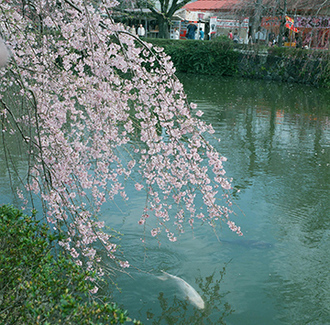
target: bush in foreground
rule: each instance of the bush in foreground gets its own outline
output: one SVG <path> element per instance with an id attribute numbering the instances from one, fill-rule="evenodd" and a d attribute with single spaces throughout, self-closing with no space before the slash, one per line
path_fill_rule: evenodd
<path id="1" fill-rule="evenodd" d="M 79 266 L 66 254 L 57 252 L 55 257 L 55 245 L 60 235 L 53 235 L 47 226 L 35 220 L 35 212 L 31 217 L 23 214 L 20 210 L 3 204 L 0 208 L 0 324 L 115 324 L 122 324 L 130 321 L 126 312 L 115 305 L 101 300 L 97 302 L 92 298 L 90 292 L 95 286 L 87 279 L 95 276 L 90 272 L 85 271 Z M 133 324 L 141 324 L 135 320 Z"/>

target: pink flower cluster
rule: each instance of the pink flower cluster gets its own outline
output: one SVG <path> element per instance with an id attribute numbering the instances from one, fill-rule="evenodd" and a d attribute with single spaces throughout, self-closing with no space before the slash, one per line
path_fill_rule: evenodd
<path id="1" fill-rule="evenodd" d="M 1 98 L 4 109 L 0 114 L 21 135 L 31 158 L 27 190 L 41 195 L 48 221 L 56 227 L 66 229 L 69 238 L 60 243 L 77 261 L 81 255 L 88 259 L 90 268 L 101 259 L 95 247 L 101 245 L 106 250 L 109 257 L 115 259 L 116 247 L 110 234 L 104 231 L 104 223 L 97 220 L 104 203 L 117 197 L 128 200 L 123 181 L 133 177 L 133 171 L 138 171 L 141 178 L 134 180 L 136 190 L 145 190 L 148 199 L 145 212 L 138 223 L 145 226 L 149 215 L 155 217 L 158 224 L 152 227 L 151 235 L 157 237 L 165 228 L 169 241 L 177 241 L 176 232 L 183 232 L 185 222 L 193 227 L 195 218 L 209 222 L 213 227 L 215 220 L 223 220 L 234 231 L 241 235 L 240 228 L 230 221 L 230 201 L 223 202 L 217 191 L 219 184 L 224 191 L 231 190 L 231 185 L 221 164 L 224 160 L 206 139 L 206 135 L 214 133 L 213 127 L 198 119 L 204 113 L 198 110 L 194 117 L 191 111 L 197 105 L 188 103 L 182 85 L 174 75 L 175 69 L 170 59 L 163 51 L 137 39 L 125 31 L 125 27 L 112 21 L 110 11 L 115 1 L 103 1 L 97 9 L 81 0 L 61 3 L 60 8 L 55 0 L 44 1 L 38 0 L 35 3 L 36 13 L 27 6 L 24 16 L 14 2 L 4 2 L 0 14 L 0 30 L 13 55 L 9 75 L 4 69 L 0 70 L 1 85 L 0 92 L 14 93 L 11 101 Z M 196 204 L 197 199 L 203 202 L 207 212 L 200 213 Z M 44 29 L 31 28 L 36 20 L 43 20 Z M 119 261 L 119 265 L 124 268 L 129 266 L 128 262 Z M 22 107 L 23 112 L 17 113 L 14 107 Z M 169 232 L 171 219 L 174 230 Z M 14 133 L 12 129 L 4 132 Z M 133 150 L 135 159 L 130 155 Z"/>

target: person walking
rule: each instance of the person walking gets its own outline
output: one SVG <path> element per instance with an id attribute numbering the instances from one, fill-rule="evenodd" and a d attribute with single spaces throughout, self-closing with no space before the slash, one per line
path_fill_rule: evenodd
<path id="1" fill-rule="evenodd" d="M 131 29 L 130 27 L 130 32 L 131 34 L 136 35 L 136 30 L 134 25 L 132 25 Z"/>
<path id="2" fill-rule="evenodd" d="M 138 31 L 137 32 L 139 37 L 145 37 L 145 30 L 142 24 L 140 24 L 138 28 Z"/>
<path id="3" fill-rule="evenodd" d="M 204 30 L 203 32 L 202 28 L 200 28 L 199 33 L 199 38 L 200 40 L 204 40 Z"/>
<path id="4" fill-rule="evenodd" d="M 195 39 L 195 33 L 197 29 L 197 26 L 192 23 L 190 23 L 187 27 L 187 33 L 186 35 L 187 39 Z"/>
<path id="5" fill-rule="evenodd" d="M 261 42 L 263 39 L 263 34 L 259 28 L 258 30 L 255 34 L 255 39 L 256 43 L 261 43 Z"/>
<path id="6" fill-rule="evenodd" d="M 239 43 L 239 37 L 237 29 L 236 29 L 233 35 L 233 42 L 235 43 Z"/>
<path id="7" fill-rule="evenodd" d="M 173 39 L 174 39 L 178 40 L 179 38 L 179 33 L 178 28 L 174 28 Z"/>

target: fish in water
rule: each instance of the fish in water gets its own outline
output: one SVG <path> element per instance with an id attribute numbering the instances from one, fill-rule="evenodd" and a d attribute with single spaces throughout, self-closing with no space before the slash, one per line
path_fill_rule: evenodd
<path id="1" fill-rule="evenodd" d="M 160 271 L 165 275 L 158 277 L 158 278 L 162 280 L 173 279 L 178 285 L 185 295 L 186 298 L 194 305 L 198 308 L 200 309 L 204 309 L 205 305 L 203 300 L 196 290 L 190 285 L 182 279 L 176 276 L 170 274 L 162 270 Z"/>

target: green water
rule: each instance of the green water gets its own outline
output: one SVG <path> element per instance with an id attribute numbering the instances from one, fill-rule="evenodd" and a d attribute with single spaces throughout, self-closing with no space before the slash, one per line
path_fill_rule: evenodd
<path id="1" fill-rule="evenodd" d="M 233 185 L 241 191 L 234 193 L 236 215 L 233 220 L 243 228 L 244 237 L 237 237 L 226 226 L 218 230 L 221 243 L 207 224 L 188 231 L 173 244 L 164 239 L 159 243 L 137 223 L 142 212 L 145 201 L 132 190 L 128 190 L 131 199 L 124 205 L 107 205 L 103 211 L 103 218 L 107 224 L 124 233 L 121 249 L 132 266 L 129 270 L 130 276 L 120 273 L 114 280 L 122 290 L 111 293 L 117 301 L 129 310 L 131 316 L 140 319 L 146 324 L 201 324 L 262 325 L 306 324 L 321 325 L 330 324 L 330 198 L 330 94 L 324 90 L 295 85 L 257 81 L 188 76 L 181 76 L 189 99 L 196 102 L 204 114 L 201 118 L 212 125 L 221 141 L 213 143 L 228 160 L 225 165 L 228 177 L 233 177 Z M 206 305 L 205 310 L 199 310 L 184 299 L 175 281 L 159 279 L 161 269 L 180 277 L 194 287 L 204 299 Z M 0 204 L 11 200 L 7 173 L 1 155 L 0 168 Z M 141 241 L 142 236 L 146 238 L 145 245 Z"/>
<path id="2" fill-rule="evenodd" d="M 129 308 L 131 314 L 143 320 L 148 324 L 229 324 L 233 325 L 330 324 L 330 256 L 330 102 L 330 94 L 322 90 L 296 85 L 269 83 L 258 81 L 186 76 L 181 76 L 189 99 L 197 103 L 199 108 L 204 111 L 203 119 L 212 124 L 221 142 L 216 145 L 222 154 L 229 158 L 225 166 L 228 175 L 234 178 L 234 186 L 241 190 L 235 197 L 237 216 L 234 220 L 243 227 L 244 237 L 239 239 L 225 227 L 219 231 L 219 235 L 224 241 L 219 243 L 211 230 L 206 226 L 196 228 L 180 237 L 178 242 L 169 244 L 164 240 L 160 246 L 149 237 L 145 248 L 141 246 L 140 238 L 142 234 L 137 233 L 136 215 L 141 207 L 137 198 L 121 228 L 127 240 L 123 247 L 129 255 L 133 265 L 152 274 L 142 273 L 132 269 L 132 278 L 118 277 L 118 283 L 123 292 L 115 297 Z M 203 313 L 187 304 L 187 310 L 177 302 L 182 302 L 179 289 L 174 282 L 162 282 L 153 275 L 159 275 L 161 268 L 180 277 L 195 287 L 207 303 Z M 200 288 L 196 280 L 204 279 L 204 285 Z M 216 280 L 220 281 L 219 291 L 214 287 Z M 205 284 L 207 277 L 210 282 L 209 287 Z"/>

